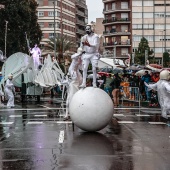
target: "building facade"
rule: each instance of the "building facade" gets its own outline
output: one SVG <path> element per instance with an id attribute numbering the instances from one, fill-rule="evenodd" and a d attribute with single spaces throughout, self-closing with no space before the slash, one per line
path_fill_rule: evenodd
<path id="1" fill-rule="evenodd" d="M 59 0 L 61 1 L 55 0 L 36 0 L 39 5 L 38 8 L 38 22 L 41 28 L 43 35 L 42 39 L 41 44 L 45 44 L 49 39 L 54 37 L 54 30 L 57 36 L 58 35 L 67 35 L 71 40 L 75 41 L 75 42 L 80 40 L 81 36 L 85 33 L 84 28 L 86 24 L 87 20 L 87 10 L 86 1 L 84 0 Z M 54 15 L 55 12 L 55 17 Z"/>
<path id="2" fill-rule="evenodd" d="M 104 39 L 104 44 L 105 50 L 113 53 L 113 57 L 120 58 L 128 58 L 128 54 L 132 53 L 131 52 L 132 41 L 130 40 L 132 39 L 131 34 L 131 1 L 129 0 L 122 1 L 116 0 L 103 0 L 104 5 L 104 9 L 103 11 L 104 17 L 103 24 L 105 28 L 104 33 L 103 31 Z"/>
<path id="3" fill-rule="evenodd" d="M 122 1 L 116 0 L 103 0 L 104 6 L 103 14 L 105 19 L 103 23 L 105 28 L 104 33 L 105 40 L 104 45 L 106 50 L 113 51 L 115 56 L 118 58 L 122 58 L 127 54 L 133 54 L 134 49 L 137 48 L 140 41 L 143 36 L 148 40 L 150 48 L 154 51 L 154 55 L 161 65 L 162 60 L 162 56 L 164 51 L 170 52 L 170 0 L 126 0 Z"/>

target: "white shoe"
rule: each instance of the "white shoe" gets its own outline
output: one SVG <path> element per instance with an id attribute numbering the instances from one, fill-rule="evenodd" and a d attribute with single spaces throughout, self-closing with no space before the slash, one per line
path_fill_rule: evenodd
<path id="1" fill-rule="evenodd" d="M 93 84 L 93 87 L 96 88 L 97 88 L 96 84 Z"/>
<path id="2" fill-rule="evenodd" d="M 81 88 L 85 88 L 87 86 L 84 84 L 82 84 L 78 87 Z"/>

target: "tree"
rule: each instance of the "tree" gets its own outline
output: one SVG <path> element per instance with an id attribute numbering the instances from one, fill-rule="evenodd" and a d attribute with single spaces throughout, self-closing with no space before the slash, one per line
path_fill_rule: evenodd
<path id="1" fill-rule="evenodd" d="M 28 49 L 26 40 L 25 35 L 26 32 L 28 36 L 28 37 L 31 41 L 30 40 L 31 44 L 30 44 L 33 48 L 33 46 L 36 42 L 38 45 L 41 40 L 42 34 L 42 32 L 38 23 L 37 22 L 38 17 L 37 16 L 37 9 L 38 5 L 36 1 L 34 0 L 0 0 L 0 4 L 6 5 L 4 9 L 0 9 L 0 38 L 0 48 L 4 53 L 5 45 L 5 25 L 6 21 L 8 21 L 7 34 L 7 57 L 13 54 L 14 53 L 19 52 L 28 53 Z"/>
<path id="2" fill-rule="evenodd" d="M 63 54 L 67 51 L 73 49 L 71 48 L 75 48 L 76 45 L 75 44 L 72 40 L 69 39 L 67 35 L 63 35 L 63 36 L 58 35 L 57 37 L 56 35 L 56 39 L 53 38 L 52 37 L 48 43 L 48 45 L 46 47 L 47 49 L 55 51 L 54 50 L 54 44 L 56 41 L 56 51 L 58 55 L 58 60 L 60 64 L 62 62 L 60 61 L 64 59 L 63 55 L 64 56 Z"/>
<path id="3" fill-rule="evenodd" d="M 169 57 L 169 53 L 168 52 L 164 52 L 163 55 L 163 67 L 169 67 L 170 58 Z"/>
<path id="4" fill-rule="evenodd" d="M 145 63 L 145 50 L 149 51 L 148 52 L 148 60 L 150 60 L 154 58 L 155 57 L 151 55 L 153 55 L 153 50 L 150 50 L 149 44 L 147 39 L 144 37 L 142 37 L 137 49 L 135 49 L 135 59 L 134 59 L 136 64 L 140 64 L 144 65 Z"/>

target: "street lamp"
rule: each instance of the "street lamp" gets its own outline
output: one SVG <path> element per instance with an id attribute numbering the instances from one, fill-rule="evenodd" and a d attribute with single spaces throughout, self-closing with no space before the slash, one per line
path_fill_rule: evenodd
<path id="1" fill-rule="evenodd" d="M 56 17 L 55 19 L 56 13 L 55 7 L 56 5 L 56 0 L 54 0 L 53 5 L 54 3 L 54 56 L 56 60 Z"/>
<path id="2" fill-rule="evenodd" d="M 6 56 L 6 50 L 7 38 L 7 29 L 8 21 L 4 21 L 6 22 L 5 31 L 5 58 Z"/>
<path id="3" fill-rule="evenodd" d="M 135 38 L 136 34 L 134 34 L 133 37 L 133 46 L 134 44 L 133 48 L 134 46 L 134 51 L 132 59 L 132 63 L 134 64 L 135 54 L 135 48 L 136 50 L 135 44 L 136 46 L 135 42 Z"/>
<path id="4" fill-rule="evenodd" d="M 162 32 L 162 68 L 163 66 L 163 41 L 165 41 L 165 38 L 163 38 L 163 33 L 164 35 L 165 30 L 163 30 L 159 32 Z"/>

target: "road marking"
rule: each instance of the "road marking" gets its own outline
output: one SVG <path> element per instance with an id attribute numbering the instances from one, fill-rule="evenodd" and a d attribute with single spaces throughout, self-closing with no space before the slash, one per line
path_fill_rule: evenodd
<path id="1" fill-rule="evenodd" d="M 43 122 L 42 122 L 30 121 L 32 122 L 27 122 L 27 124 L 43 124 Z"/>
<path id="2" fill-rule="evenodd" d="M 58 124 L 62 123 L 60 124 L 64 123 L 62 124 L 72 123 L 72 121 L 57 121 Z"/>
<path id="3" fill-rule="evenodd" d="M 123 124 L 133 124 L 135 122 L 131 121 L 118 121 L 118 123 Z"/>
<path id="4" fill-rule="evenodd" d="M 113 116 L 120 117 L 124 117 L 126 115 L 122 114 L 113 114 Z"/>
<path id="5" fill-rule="evenodd" d="M 34 115 L 34 117 L 47 117 L 47 115 Z"/>
<path id="6" fill-rule="evenodd" d="M 59 143 L 63 143 L 64 141 L 64 130 L 62 130 L 61 132 L 60 130 L 59 137 Z"/>
<path id="7" fill-rule="evenodd" d="M 22 117 L 22 115 L 10 115 L 9 117 L 13 118 L 16 117 Z"/>
<path id="8" fill-rule="evenodd" d="M 165 125 L 167 123 L 161 122 L 148 122 L 149 124 L 156 125 Z"/>
<path id="9" fill-rule="evenodd" d="M 146 114 L 141 115 L 143 114 L 136 114 L 137 117 L 150 117 L 150 115 Z"/>
<path id="10" fill-rule="evenodd" d="M 10 125 L 14 123 L 15 122 L 0 122 L 0 124 L 5 125 Z"/>

